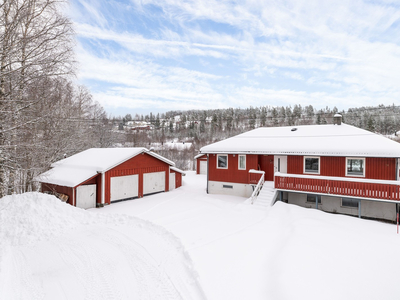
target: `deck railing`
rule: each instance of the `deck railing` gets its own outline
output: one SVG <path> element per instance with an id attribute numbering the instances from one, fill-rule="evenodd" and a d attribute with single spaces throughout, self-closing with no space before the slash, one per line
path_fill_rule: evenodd
<path id="1" fill-rule="evenodd" d="M 322 176 L 302 175 L 278 173 L 275 173 L 274 185 L 276 189 L 324 194 L 363 198 L 380 199 L 385 200 L 400 201 L 400 181 L 373 180 L 354 178 L 346 178 Z"/>
<path id="2" fill-rule="evenodd" d="M 258 183 L 260 179 L 265 173 L 264 171 L 254 170 L 255 169 L 250 169 L 248 174 L 249 176 L 248 184 L 256 184 Z"/>
<path id="3" fill-rule="evenodd" d="M 258 178 L 257 184 L 254 188 L 253 192 L 251 196 L 251 203 L 252 205 L 259 194 L 262 188 L 264 183 L 264 179 L 265 173 L 264 171 L 250 170 L 249 171 L 249 182 L 254 181 Z"/>

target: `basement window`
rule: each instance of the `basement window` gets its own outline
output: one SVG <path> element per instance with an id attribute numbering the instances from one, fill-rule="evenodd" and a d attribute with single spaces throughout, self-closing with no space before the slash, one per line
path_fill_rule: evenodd
<path id="1" fill-rule="evenodd" d="M 317 174 L 321 173 L 320 172 L 319 166 L 320 162 L 320 158 L 318 157 L 309 157 L 305 156 L 304 159 L 304 173 Z"/>
<path id="2" fill-rule="evenodd" d="M 341 206 L 343 207 L 352 208 L 358 208 L 359 206 L 359 201 L 354 199 L 346 198 L 342 198 L 342 202 Z"/>
<path id="3" fill-rule="evenodd" d="M 223 185 L 223 188 L 226 188 L 233 189 L 233 186 L 231 185 Z"/>
<path id="4" fill-rule="evenodd" d="M 364 177 L 365 175 L 365 158 L 346 158 L 346 176 L 359 176 Z"/>
<path id="5" fill-rule="evenodd" d="M 310 203 L 316 203 L 316 199 L 317 195 L 307 194 L 307 202 Z M 321 204 L 321 196 L 318 196 L 318 204 Z"/>
<path id="6" fill-rule="evenodd" d="M 220 169 L 228 169 L 228 155 L 222 155 L 218 154 L 217 157 L 217 168 Z"/>

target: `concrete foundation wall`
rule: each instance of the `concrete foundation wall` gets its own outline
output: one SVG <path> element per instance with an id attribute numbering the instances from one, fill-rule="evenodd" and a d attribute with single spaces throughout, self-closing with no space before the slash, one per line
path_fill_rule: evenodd
<path id="1" fill-rule="evenodd" d="M 244 184 L 228 182 L 210 181 L 208 183 L 208 193 L 213 194 L 221 194 L 239 196 L 246 197 L 250 197 L 253 191 L 252 186 L 249 184 Z"/>
<path id="2" fill-rule="evenodd" d="M 361 200 L 361 216 L 364 217 L 378 219 L 382 219 L 392 221 L 396 221 L 396 204 L 376 201 L 366 200 Z M 356 216 L 358 216 L 358 208 L 342 207 L 342 198 L 338 197 L 326 196 L 322 195 L 321 199 L 321 203 L 318 204 L 318 209 L 323 211 L 342 214 Z M 288 192 L 288 203 L 295 204 L 303 207 L 310 208 L 316 208 L 315 202 L 313 203 L 307 202 L 307 194 L 299 193 L 292 193 Z"/>

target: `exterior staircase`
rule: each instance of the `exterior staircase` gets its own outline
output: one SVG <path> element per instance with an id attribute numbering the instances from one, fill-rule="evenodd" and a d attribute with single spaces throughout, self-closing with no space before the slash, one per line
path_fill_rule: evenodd
<path id="1" fill-rule="evenodd" d="M 267 182 L 269 181 L 265 182 L 257 197 L 254 201 L 253 204 L 254 206 L 265 207 L 271 207 L 273 203 L 277 196 L 277 192 L 274 187 L 274 183 L 272 182 Z"/>

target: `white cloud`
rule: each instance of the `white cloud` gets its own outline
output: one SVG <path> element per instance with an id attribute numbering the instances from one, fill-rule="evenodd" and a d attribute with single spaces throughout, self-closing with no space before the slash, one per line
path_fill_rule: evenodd
<path id="1" fill-rule="evenodd" d="M 234 106 L 286 104 L 291 105 L 296 103 L 311 104 L 321 107 L 336 105 L 344 107 L 398 102 L 400 91 L 400 25 L 400 8 L 387 1 L 286 0 L 282 1 L 264 1 L 250 0 L 237 2 L 220 0 L 132 0 L 136 13 L 145 19 L 150 18 L 152 27 L 146 31 L 123 29 L 112 26 L 106 12 L 92 1 L 86 0 L 82 4 L 91 16 L 86 23 L 82 17 L 76 19 L 77 32 L 81 40 L 87 41 L 89 49 L 78 49 L 82 68 L 80 78 L 87 81 L 94 80 L 111 84 L 110 90 L 95 91 L 95 96 L 101 98 L 103 103 L 113 98 L 113 105 L 145 106 L 150 108 L 155 105 L 169 109 L 230 107 Z M 155 6 L 162 10 L 156 14 L 150 10 Z M 153 25 L 158 22 L 163 25 Z"/>

